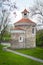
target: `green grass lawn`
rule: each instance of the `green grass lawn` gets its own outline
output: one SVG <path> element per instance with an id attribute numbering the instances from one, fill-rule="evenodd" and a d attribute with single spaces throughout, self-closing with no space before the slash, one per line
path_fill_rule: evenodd
<path id="1" fill-rule="evenodd" d="M 24 57 L 18 55 L 5 51 L 2 50 L 2 46 L 0 44 L 0 65 L 43 65 L 42 63 L 37 62 L 30 59 L 28 59 Z"/>
<path id="2" fill-rule="evenodd" d="M 43 59 L 43 48 L 35 47 L 37 48 L 29 49 L 24 49 L 16 50 L 16 51 L 29 55 L 42 59 Z"/>

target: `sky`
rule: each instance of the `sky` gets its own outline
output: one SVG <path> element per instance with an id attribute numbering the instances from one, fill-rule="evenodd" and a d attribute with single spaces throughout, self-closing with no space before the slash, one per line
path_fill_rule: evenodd
<path id="1" fill-rule="evenodd" d="M 35 0 L 11 0 L 12 2 L 15 1 L 17 5 L 19 8 L 20 9 L 24 9 L 22 8 L 32 6 Z"/>
<path id="2" fill-rule="evenodd" d="M 9 17 L 10 19 L 10 23 L 8 24 L 13 24 L 22 18 L 22 14 L 21 13 L 25 8 L 29 11 L 30 11 L 29 8 L 33 6 L 34 6 L 34 5 L 36 2 L 36 0 L 9 0 L 13 3 L 14 2 L 16 2 L 17 9 L 14 9 L 11 13 Z M 37 20 L 38 16 L 34 16 L 33 19 L 34 22 L 39 23 Z M 16 19 L 14 13 L 16 10 Z M 1 13 L 1 8 L 0 9 L 0 15 Z M 0 3 L 0 7 L 1 7 L 1 3 Z M 5 6 L 5 8 L 9 8 L 7 7 Z M 1 0 L 0 0 L 0 2 L 3 1 Z M 43 0 L 40 0 L 41 1 L 43 2 Z M 0 19 L 1 21 L 1 16 Z M 43 29 L 43 26 L 42 27 Z M 38 1 L 39 1 L 39 0 L 38 0 Z"/>
<path id="3" fill-rule="evenodd" d="M 12 12 L 10 16 L 11 20 L 12 21 L 14 21 L 10 23 L 12 24 L 15 23 L 17 21 L 22 18 L 21 12 L 26 8 L 28 11 L 30 6 L 31 8 L 34 4 L 35 0 L 11 0 L 11 2 L 15 2 L 14 1 L 16 2 L 16 7 L 17 5 L 18 9 L 13 11 L 16 11 L 17 14 L 16 19 L 13 14 Z"/>
<path id="4" fill-rule="evenodd" d="M 11 12 L 10 18 L 11 16 L 11 23 L 9 24 L 12 24 L 16 22 L 22 18 L 22 14 L 20 13 L 26 8 L 29 12 L 29 8 L 34 6 L 36 4 L 36 0 L 11 0 L 11 2 L 16 2 L 16 7 L 17 5 L 18 9 L 13 11 L 16 11 L 17 15 L 15 19 L 13 12 L 12 14 Z M 34 18 L 32 19 L 35 23 L 40 24 L 42 22 L 38 22 L 37 18 L 38 20 L 38 16 L 34 16 Z M 39 1 L 40 0 L 38 0 L 38 1 Z M 41 0 L 41 1 L 42 1 L 43 0 Z M 12 21 L 13 21 L 13 22 L 12 23 Z"/>
<path id="5" fill-rule="evenodd" d="M 9 0 L 13 3 L 14 2 L 16 2 L 17 9 L 15 9 L 11 12 L 10 17 L 10 22 L 11 20 L 10 24 L 12 24 L 16 22 L 22 18 L 22 14 L 20 13 L 26 8 L 29 12 L 29 8 L 33 6 L 34 6 L 34 5 L 36 1 L 37 0 Z M 37 18 L 38 17 L 32 19 L 35 19 L 33 21 L 37 23 L 37 19 L 36 21 Z M 16 10 L 16 19 L 14 13 Z M 6 5 L 5 8 L 7 8 Z M 0 5 L 1 7 L 1 3 Z M 0 0 L 1 1 L 3 0 Z"/>
<path id="6" fill-rule="evenodd" d="M 16 0 L 16 3 L 19 8 L 19 9 L 28 8 L 33 5 L 35 0 Z"/>

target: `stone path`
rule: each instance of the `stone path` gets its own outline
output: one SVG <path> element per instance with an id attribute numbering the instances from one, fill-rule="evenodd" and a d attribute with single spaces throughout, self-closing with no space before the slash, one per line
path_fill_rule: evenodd
<path id="1" fill-rule="evenodd" d="M 32 59 L 32 60 L 43 63 L 43 60 L 36 58 L 35 57 L 24 54 L 11 50 L 6 48 L 6 51 L 8 51 L 21 56 Z"/>

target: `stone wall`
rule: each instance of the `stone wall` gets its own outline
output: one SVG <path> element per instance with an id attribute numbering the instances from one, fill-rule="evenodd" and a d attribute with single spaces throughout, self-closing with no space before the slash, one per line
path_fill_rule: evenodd
<path id="1" fill-rule="evenodd" d="M 24 28 L 25 32 L 26 33 L 15 33 L 11 34 L 12 41 L 11 44 L 11 48 L 31 48 L 36 47 L 36 27 L 28 26 L 17 26 L 23 28 Z M 23 42 L 19 42 L 19 36 L 23 36 Z M 34 28 L 34 34 L 32 34 L 32 28 Z"/>
<path id="2" fill-rule="evenodd" d="M 27 29 L 25 34 L 26 40 L 26 46 L 24 47 L 29 48 L 36 47 L 36 30 L 34 26 L 34 35 L 32 32 L 32 27 L 33 29 L 32 25 L 31 27 Z"/>
<path id="3" fill-rule="evenodd" d="M 12 35 L 12 37 L 11 48 L 24 48 L 25 46 L 25 34 L 23 33 L 16 33 Z M 23 36 L 23 42 L 19 42 L 19 36 Z M 15 37 L 14 38 L 14 36 L 15 36 Z"/>

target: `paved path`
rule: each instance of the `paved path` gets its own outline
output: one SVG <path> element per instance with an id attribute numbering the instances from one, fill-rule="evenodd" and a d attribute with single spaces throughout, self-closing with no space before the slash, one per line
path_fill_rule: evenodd
<path id="1" fill-rule="evenodd" d="M 5 49 L 8 51 L 13 53 L 24 57 L 29 58 L 38 62 L 39 62 L 43 63 L 43 60 L 36 58 L 35 57 L 24 54 L 17 52 L 9 49 Z"/>

